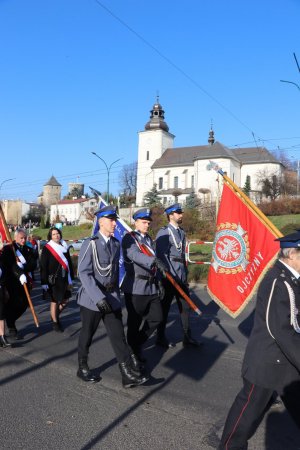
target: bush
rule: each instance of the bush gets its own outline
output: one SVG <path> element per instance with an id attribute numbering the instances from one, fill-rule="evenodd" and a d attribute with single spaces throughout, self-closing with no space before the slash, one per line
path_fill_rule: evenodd
<path id="1" fill-rule="evenodd" d="M 286 198 L 282 198 L 269 202 L 264 202 L 258 205 L 259 209 L 266 215 L 277 215 L 296 214 L 300 214 L 300 199 L 297 199 L 289 197 L 284 197 Z"/>

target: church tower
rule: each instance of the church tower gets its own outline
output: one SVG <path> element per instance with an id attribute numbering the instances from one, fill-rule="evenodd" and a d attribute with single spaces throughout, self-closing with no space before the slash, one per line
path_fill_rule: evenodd
<path id="1" fill-rule="evenodd" d="M 169 132 L 169 128 L 164 119 L 164 110 L 159 102 L 159 98 L 157 95 L 157 100 L 150 112 L 150 119 L 146 124 L 144 130 L 139 132 L 138 145 L 137 183 L 136 206 L 143 206 L 143 200 L 144 194 L 150 190 L 153 186 L 155 181 L 153 175 L 153 171 L 151 168 L 155 161 L 160 158 L 167 148 L 173 148 L 175 136 Z"/>

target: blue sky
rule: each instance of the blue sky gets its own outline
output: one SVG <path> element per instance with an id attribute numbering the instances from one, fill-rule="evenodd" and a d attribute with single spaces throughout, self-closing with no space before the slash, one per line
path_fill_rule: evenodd
<path id="1" fill-rule="evenodd" d="M 296 161 L 300 158 L 300 136 L 299 121 L 300 89 L 291 84 L 281 83 L 280 78 L 300 84 L 300 75 L 293 54 L 300 60 L 299 18 L 300 0 L 226 0 L 168 0 L 151 2 L 143 0 L 0 0 L 0 147 L 2 158 L 0 184 L 8 178 L 16 178 L 1 185 L 0 197 L 35 201 L 44 183 L 54 174 L 67 193 L 67 182 L 80 181 L 101 191 L 106 191 L 107 174 L 104 164 L 90 153 L 95 151 L 109 164 L 122 157 L 111 169 L 110 186 L 115 195 L 120 191 L 119 172 L 123 166 L 137 160 L 137 132 L 143 130 L 158 91 L 171 133 L 176 134 L 175 146 L 203 145 L 207 143 L 208 133 L 212 119 L 216 139 L 229 147 L 257 145 L 265 145 L 269 150 L 284 149 L 288 156 Z"/>

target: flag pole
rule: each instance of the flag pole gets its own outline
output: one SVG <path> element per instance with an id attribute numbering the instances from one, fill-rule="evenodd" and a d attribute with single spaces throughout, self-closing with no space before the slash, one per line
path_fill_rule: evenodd
<path id="1" fill-rule="evenodd" d="M 5 230 L 5 231 L 13 252 L 16 258 L 16 260 L 18 259 L 15 250 L 11 236 L 7 225 L 5 217 L 3 212 L 1 202 L 0 205 L 0 214 L 3 226 Z M 35 312 L 31 298 L 26 283 L 24 283 L 23 286 L 26 296 L 36 327 L 39 327 L 39 323 Z"/>
<path id="2" fill-rule="evenodd" d="M 229 187 L 234 191 L 240 195 L 244 202 L 260 220 L 276 237 L 282 237 L 283 235 L 278 229 L 263 213 L 252 201 L 234 182 L 230 179 L 216 163 L 210 160 L 210 164 L 207 170 L 213 169 L 222 176 Z"/>

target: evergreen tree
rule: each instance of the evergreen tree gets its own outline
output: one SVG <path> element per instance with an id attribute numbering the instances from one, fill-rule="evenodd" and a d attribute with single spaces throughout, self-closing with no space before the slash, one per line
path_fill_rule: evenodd
<path id="1" fill-rule="evenodd" d="M 154 184 L 151 190 L 145 193 L 144 198 L 144 206 L 150 207 L 159 206 L 161 205 L 161 202 L 157 188 L 157 184 Z"/>
<path id="2" fill-rule="evenodd" d="M 198 199 L 196 194 L 194 190 L 193 189 L 190 195 L 186 197 L 186 208 L 189 209 L 194 209 L 198 207 L 199 205 L 199 199 Z"/>
<path id="3" fill-rule="evenodd" d="M 246 179 L 243 189 L 242 189 L 244 193 L 245 193 L 248 197 L 251 190 L 251 187 L 250 176 L 248 175 L 247 174 Z"/>

